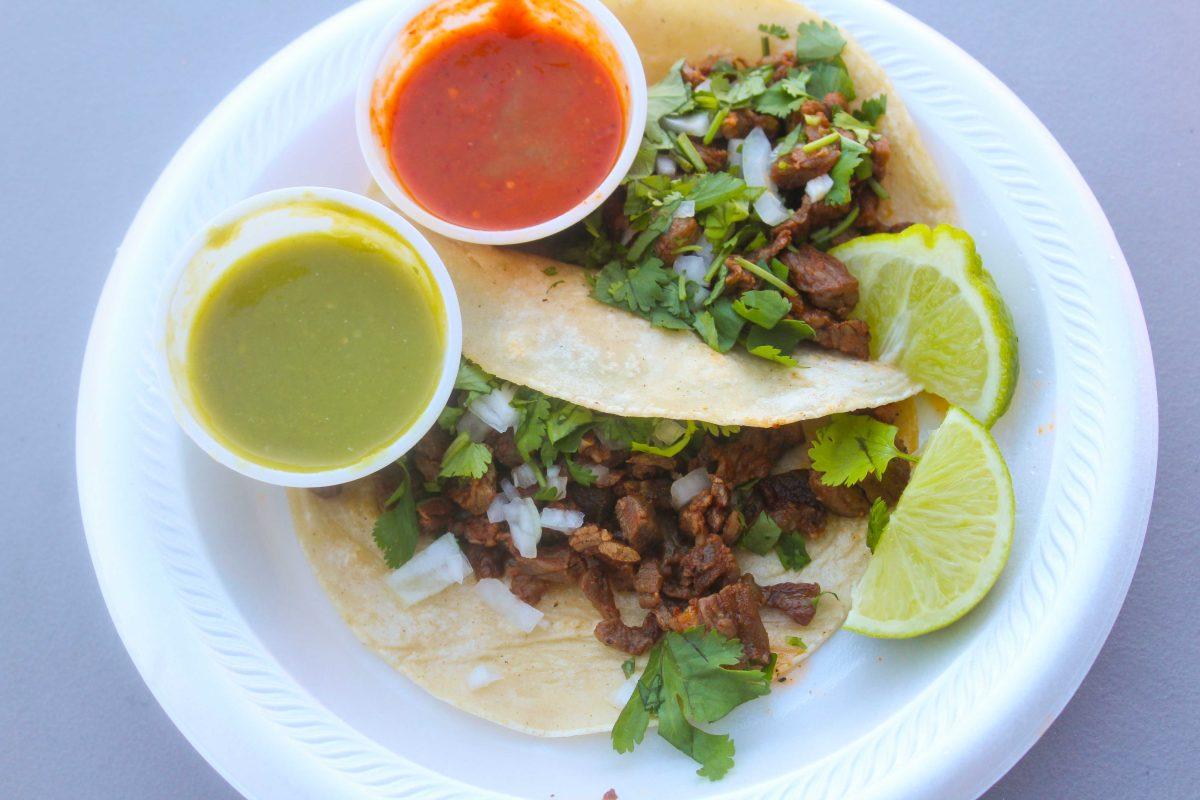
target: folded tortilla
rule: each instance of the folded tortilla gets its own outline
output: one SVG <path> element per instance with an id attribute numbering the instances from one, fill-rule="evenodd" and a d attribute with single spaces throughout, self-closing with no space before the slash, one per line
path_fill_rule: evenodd
<path id="1" fill-rule="evenodd" d="M 511 250 L 456 242 L 429 234 L 454 280 L 463 312 L 463 354 L 499 377 L 601 412 L 767 427 L 880 405 L 913 396 L 921 388 L 896 368 L 807 347 L 798 352 L 801 368 L 787 369 L 740 352 L 719 355 L 690 333 L 654 328 L 645 320 L 590 299 L 583 269 Z M 300 489 L 289 492 L 298 537 L 333 603 L 361 641 L 421 687 L 458 708 L 516 730 L 548 737 L 610 730 L 620 710 L 612 695 L 627 682 L 620 667 L 628 656 L 600 643 L 592 634 L 599 615 L 575 586 L 554 586 L 540 602 L 545 624 L 527 635 L 509 626 L 477 598 L 470 580 L 406 609 L 385 582 L 389 572 L 370 535 L 383 494 L 372 478 L 352 484 L 330 499 Z M 728 0 L 703 4 L 688 0 L 604 0 L 628 30 L 642 56 L 648 78 L 656 82 L 680 56 L 696 60 L 711 54 L 758 56 L 760 23 L 779 23 L 790 29 L 817 16 L 792 0 Z M 761 557 L 740 551 L 741 565 L 762 583 L 809 580 L 836 594 L 824 596 L 813 623 L 801 628 L 776 610 L 763 608 L 763 618 L 783 673 L 809 657 L 845 620 L 851 589 L 866 568 L 865 520 L 831 516 L 825 534 L 808 545 L 813 561 L 797 574 L 785 571 L 774 554 Z M 882 216 L 890 221 L 954 222 L 954 206 L 906 111 L 881 69 L 848 37 L 843 56 L 861 98 L 887 93 L 889 104 L 880 128 L 893 144 Z M 493 684 L 472 691 L 466 678 L 480 665 L 503 676 Z M 630 596 L 618 597 L 626 622 L 637 624 L 644 613 Z M 911 414 L 901 434 L 911 446 L 916 444 Z M 792 636 L 802 639 L 805 649 L 787 643 Z"/>

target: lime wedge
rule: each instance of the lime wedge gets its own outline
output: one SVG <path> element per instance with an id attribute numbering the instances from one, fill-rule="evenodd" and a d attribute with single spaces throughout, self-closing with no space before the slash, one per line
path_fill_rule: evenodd
<path id="1" fill-rule="evenodd" d="M 962 617 L 988 593 L 1007 561 L 1014 529 L 1014 498 L 1010 475 L 991 433 L 961 409 L 953 406 L 930 440 L 877 545 L 862 579 L 853 591 L 851 612 L 844 626 L 851 631 L 875 637 L 907 638 L 939 629 Z"/>
<path id="2" fill-rule="evenodd" d="M 985 270 L 968 233 L 943 224 L 932 230 L 926 225 L 914 225 L 899 234 L 879 234 L 857 238 L 830 250 L 860 282 L 860 299 L 853 315 L 867 321 L 872 333 L 872 358 L 895 364 L 930 391 L 959 406 L 989 426 L 1008 408 L 1018 376 L 1017 339 L 1010 315 L 990 276 Z"/>

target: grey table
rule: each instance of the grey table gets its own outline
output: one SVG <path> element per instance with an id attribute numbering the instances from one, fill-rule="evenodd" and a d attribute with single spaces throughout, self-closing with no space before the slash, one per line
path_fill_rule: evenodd
<path id="1" fill-rule="evenodd" d="M 151 183 L 187 134 L 236 83 L 277 49 L 344 5 L 336 0 L 50 2 L 7 0 L 0 6 L 0 260 L 6 287 L 0 297 L 0 406 L 5 456 L 0 463 L 5 528 L 0 567 L 0 798 L 236 798 L 236 794 L 184 740 L 151 697 L 122 648 L 97 591 L 81 528 L 73 472 L 73 420 L 79 370 L 91 315 L 117 244 Z M 1200 6 L 1186 0 L 1066 0 L 1054 3 L 1000 3 L 953 0 L 899 0 L 900 5 L 948 36 L 994 71 L 1028 103 L 1071 154 L 1109 215 L 1141 291 L 1158 368 L 1162 428 L 1158 487 L 1142 559 L 1116 628 L 1078 694 L 1037 745 L 986 798 L 1185 798 L 1200 793 L 1200 739 L 1196 578 L 1200 567 L 1196 531 L 1200 438 L 1196 311 L 1200 308 L 1196 220 L 1200 107 Z"/>

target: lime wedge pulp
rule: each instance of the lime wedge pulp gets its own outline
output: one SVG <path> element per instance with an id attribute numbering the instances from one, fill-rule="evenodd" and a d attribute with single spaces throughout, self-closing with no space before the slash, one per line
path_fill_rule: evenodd
<path id="1" fill-rule="evenodd" d="M 1008 468 L 990 432 L 961 409 L 952 406 L 942 424 L 931 437 L 877 545 L 866 570 L 852 595 L 852 608 L 844 627 L 852 631 L 874 637 L 907 638 L 945 627 L 967 613 L 988 593 L 1007 561 L 1014 529 L 1014 497 Z"/>
<path id="2" fill-rule="evenodd" d="M 1009 406 L 1018 375 L 1017 340 L 1011 316 L 966 232 L 943 224 L 933 229 L 915 224 L 898 234 L 878 234 L 857 238 L 830 250 L 860 282 L 860 299 L 854 313 L 871 327 L 871 358 L 895 364 L 930 391 L 963 408 L 989 427 Z"/>

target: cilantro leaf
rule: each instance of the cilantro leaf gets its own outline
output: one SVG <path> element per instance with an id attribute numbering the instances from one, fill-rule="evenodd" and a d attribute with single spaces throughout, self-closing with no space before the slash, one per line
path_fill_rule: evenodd
<path id="1" fill-rule="evenodd" d="M 850 182 L 856 171 L 863 162 L 863 154 L 867 152 L 867 148 L 855 141 L 842 136 L 841 141 L 841 152 L 839 158 L 829 174 L 834 183 L 833 188 L 827 193 L 825 201 L 828 205 L 835 206 L 844 205 L 850 201 Z"/>
<path id="2" fill-rule="evenodd" d="M 772 329 L 791 309 L 791 304 L 780 292 L 770 289 L 746 291 L 732 302 L 733 308 L 738 314 L 756 325 L 766 329 Z"/>
<path id="3" fill-rule="evenodd" d="M 439 415 L 437 423 L 441 428 L 449 433 L 455 433 L 458 421 L 465 412 L 465 408 L 450 406 L 446 406 Z"/>
<path id="4" fill-rule="evenodd" d="M 631 677 L 636 667 L 634 658 L 631 657 L 622 663 L 621 668 L 624 675 L 627 678 Z"/>
<path id="5" fill-rule="evenodd" d="M 549 415 L 549 401 L 546 396 L 539 394 L 519 408 L 519 417 L 514 436 L 516 446 L 524 461 L 529 462 L 533 460 L 532 454 L 539 449 L 546 435 L 546 421 Z"/>
<path id="6" fill-rule="evenodd" d="M 807 651 L 807 647 L 803 639 L 797 636 L 787 636 L 784 641 L 790 646 L 798 648 L 802 653 Z"/>
<path id="7" fill-rule="evenodd" d="M 546 424 L 546 435 L 549 442 L 558 443 L 582 426 L 592 422 L 594 418 L 593 412 L 582 407 L 569 403 L 564 404 L 548 417 Z"/>
<path id="8" fill-rule="evenodd" d="M 751 328 L 746 338 L 746 349 L 754 355 L 789 366 L 797 366 L 797 362 L 791 356 L 800 341 L 812 338 L 815 334 L 812 328 L 804 321 L 780 319 L 771 330 L 756 326 Z"/>
<path id="9" fill-rule="evenodd" d="M 594 485 L 597 479 L 596 474 L 589 469 L 582 465 L 578 464 L 570 458 L 565 458 L 564 461 L 566 468 L 571 480 L 582 486 L 590 486 Z"/>
<path id="10" fill-rule="evenodd" d="M 782 25 L 776 24 L 759 24 L 757 28 L 759 32 L 785 40 L 789 38 L 789 32 Z"/>
<path id="11" fill-rule="evenodd" d="M 842 110 L 839 110 L 835 112 L 832 122 L 835 127 L 852 132 L 855 138 L 859 143 L 863 143 L 867 142 L 872 131 L 869 124 Z"/>
<path id="12" fill-rule="evenodd" d="M 882 498 L 876 498 L 873 502 L 868 515 L 868 530 L 866 540 L 867 546 L 873 553 L 890 519 L 890 511 Z"/>
<path id="13" fill-rule="evenodd" d="M 454 387 L 471 392 L 488 393 L 492 390 L 492 376 L 474 364 L 464 359 L 460 364 Z"/>
<path id="14" fill-rule="evenodd" d="M 812 61 L 832 58 L 840 55 L 845 45 L 845 41 L 836 27 L 828 22 L 824 21 L 820 23 L 814 22 L 801 23 L 797 28 L 796 49 L 796 56 L 799 61 Z"/>
<path id="15" fill-rule="evenodd" d="M 874 98 L 871 98 L 863 102 L 859 110 L 854 112 L 854 116 L 874 127 L 886 111 L 887 107 L 887 95 L 881 94 Z"/>
<path id="16" fill-rule="evenodd" d="M 784 118 L 800 108 L 807 96 L 808 88 L 809 73 L 803 72 L 796 72 L 776 82 L 770 86 L 754 100 L 754 109 L 760 113 L 769 114 Z"/>
<path id="17" fill-rule="evenodd" d="M 758 191 L 749 191 L 750 187 L 741 179 L 727 172 L 705 173 L 698 179 L 687 198 L 694 203 L 695 212 L 701 212 L 731 200 L 740 198 L 749 199 L 746 195 L 751 194 L 757 195 Z"/>
<path id="18" fill-rule="evenodd" d="M 781 563 L 784 568 L 791 571 L 798 571 L 812 561 L 807 551 L 803 534 L 796 532 L 789 532 L 781 535 L 775 549 Z"/>
<path id="19" fill-rule="evenodd" d="M 443 455 L 439 477 L 462 477 L 479 478 L 485 474 L 492 458 L 491 452 L 484 444 L 472 442 L 466 432 L 459 434 Z"/>
<path id="20" fill-rule="evenodd" d="M 692 107 L 691 90 L 682 78 L 681 71 L 683 59 L 674 64 L 666 76 L 648 89 L 645 137 L 658 149 L 669 149 L 672 145 L 672 138 L 661 126 L 662 117 L 688 110 Z"/>
<path id="21" fill-rule="evenodd" d="M 613 746 L 619 752 L 629 752 L 644 739 L 651 715 L 657 715 L 659 735 L 700 764 L 699 774 L 712 780 L 720 779 L 733 767 L 734 746 L 728 735 L 708 733 L 696 726 L 720 720 L 738 705 L 770 691 L 770 674 L 768 670 L 728 668 L 741 660 L 743 653 L 739 641 L 699 628 L 692 628 L 682 633 L 668 632 L 650 652 L 648 662 L 635 691 L 621 713 L 612 731 Z"/>
<path id="22" fill-rule="evenodd" d="M 863 414 L 838 414 L 828 423 L 818 430 L 809 452 L 813 469 L 820 473 L 822 483 L 830 486 L 858 484 L 869 474 L 881 477 L 892 459 L 897 457 L 914 460 L 895 445 L 898 428 Z"/>
<path id="23" fill-rule="evenodd" d="M 406 465 L 402 462 L 398 462 L 402 470 L 403 475 L 402 482 L 385 504 L 389 507 L 377 518 L 373 530 L 373 539 L 383 554 L 387 566 L 391 569 L 397 569 L 409 560 L 414 553 L 419 533 L 414 494 L 412 490 L 411 481 Z"/>
<path id="24" fill-rule="evenodd" d="M 759 515 L 752 525 L 744 531 L 738 541 L 739 546 L 760 555 L 766 555 L 774 548 L 780 537 L 782 530 L 764 510 Z"/>
<path id="25" fill-rule="evenodd" d="M 848 103 L 856 97 L 853 82 L 844 66 L 837 61 L 832 62 L 819 62 L 809 66 L 808 93 L 814 97 L 821 98 L 832 92 L 840 92 Z"/>

